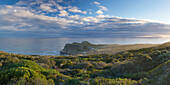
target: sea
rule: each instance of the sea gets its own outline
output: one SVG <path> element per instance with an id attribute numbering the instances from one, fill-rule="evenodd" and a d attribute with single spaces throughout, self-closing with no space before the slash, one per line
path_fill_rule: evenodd
<path id="1" fill-rule="evenodd" d="M 83 41 L 89 41 L 90 43 L 97 44 L 118 44 L 122 45 L 131 44 L 159 44 L 167 42 L 170 42 L 170 38 L 0 38 L 0 51 L 3 51 L 16 54 L 33 55 L 60 55 L 60 50 L 62 50 L 67 43 L 79 42 L 79 43 Z"/>

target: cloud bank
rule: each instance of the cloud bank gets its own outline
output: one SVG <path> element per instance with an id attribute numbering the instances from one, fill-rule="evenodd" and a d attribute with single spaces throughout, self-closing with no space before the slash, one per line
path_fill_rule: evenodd
<path id="1" fill-rule="evenodd" d="M 0 5 L 0 37 L 170 37 L 170 25 L 168 24 L 158 22 L 149 20 L 139 20 L 131 18 L 123 18 L 114 16 L 106 15 L 103 11 L 108 11 L 107 7 L 103 6 L 102 7 L 102 3 L 96 2 L 92 2 L 94 6 L 98 7 L 97 11 L 93 11 L 96 15 L 91 16 L 87 13 L 92 14 L 92 11 L 87 10 L 84 10 L 76 6 L 69 5 L 68 3 L 63 0 L 21 0 L 11 5 Z"/>

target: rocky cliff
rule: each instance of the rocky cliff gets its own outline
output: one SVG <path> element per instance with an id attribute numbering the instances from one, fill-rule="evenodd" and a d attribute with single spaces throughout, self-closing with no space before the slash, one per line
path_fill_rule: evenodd
<path id="1" fill-rule="evenodd" d="M 126 45 L 110 44 L 91 44 L 91 43 L 87 41 L 84 41 L 80 43 L 76 43 L 66 44 L 63 50 L 60 51 L 60 54 L 75 55 L 86 55 L 101 54 L 114 54 L 120 52 L 129 50 L 133 50 L 137 49 L 146 48 L 150 47 L 159 46 L 159 44 L 138 44 Z"/>
<path id="2" fill-rule="evenodd" d="M 66 44 L 63 50 L 60 51 L 61 54 L 76 55 L 79 54 L 83 54 L 90 51 L 95 49 L 94 45 L 86 41 L 81 42 L 83 43 L 75 43 L 77 42 L 70 44 Z"/>

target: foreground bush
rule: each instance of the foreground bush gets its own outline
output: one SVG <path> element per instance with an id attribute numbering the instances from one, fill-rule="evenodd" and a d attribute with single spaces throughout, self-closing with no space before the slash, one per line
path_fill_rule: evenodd
<path id="1" fill-rule="evenodd" d="M 0 85 L 168 85 L 170 80 L 170 72 L 169 68 L 170 64 L 170 43 L 166 43 L 157 47 L 147 48 L 136 50 L 132 50 L 115 54 L 103 54 L 99 55 L 79 56 L 49 56 L 29 55 L 21 55 L 8 53 L 0 51 Z"/>

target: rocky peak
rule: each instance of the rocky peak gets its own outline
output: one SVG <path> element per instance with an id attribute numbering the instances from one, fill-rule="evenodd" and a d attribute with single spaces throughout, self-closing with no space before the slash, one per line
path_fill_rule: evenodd
<path id="1" fill-rule="evenodd" d="M 87 41 L 82 41 L 82 45 L 83 44 L 93 45 L 89 42 Z"/>
<path id="2" fill-rule="evenodd" d="M 66 54 L 71 55 L 82 54 L 89 51 L 94 50 L 93 44 L 91 44 L 91 43 L 87 41 L 82 41 L 84 42 L 80 43 L 75 42 L 71 44 L 66 44 L 63 50 L 60 51 L 61 54 Z"/>

